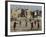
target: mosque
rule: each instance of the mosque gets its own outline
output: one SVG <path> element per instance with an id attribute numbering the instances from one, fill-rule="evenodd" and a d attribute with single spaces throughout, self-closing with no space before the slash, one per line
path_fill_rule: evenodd
<path id="1" fill-rule="evenodd" d="M 12 32 L 21 31 L 29 31 L 41 29 L 41 24 L 40 26 L 41 22 L 41 18 L 39 19 L 35 18 L 34 20 L 34 16 L 37 16 L 38 15 L 36 11 L 34 12 L 31 11 L 31 7 L 30 9 L 24 9 L 16 8 L 18 9 L 13 9 L 11 12 L 11 17 L 10 17 L 11 19 L 10 23 L 11 22 L 10 26 L 11 24 L 11 30 Z"/>

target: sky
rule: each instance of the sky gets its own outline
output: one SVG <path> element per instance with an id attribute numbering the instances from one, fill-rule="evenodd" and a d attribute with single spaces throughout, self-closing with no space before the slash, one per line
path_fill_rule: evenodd
<path id="1" fill-rule="evenodd" d="M 16 7 L 22 9 L 22 8 L 25 9 L 31 9 L 33 11 L 38 10 L 42 10 L 42 6 L 37 6 L 29 5 L 31 6 L 25 5 L 11 5 L 10 7 L 11 9 L 15 9 Z"/>

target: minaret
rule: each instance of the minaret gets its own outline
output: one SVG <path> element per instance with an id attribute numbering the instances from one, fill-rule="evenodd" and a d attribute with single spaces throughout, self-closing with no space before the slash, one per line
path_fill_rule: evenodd
<path id="1" fill-rule="evenodd" d="M 20 13 L 21 13 L 21 9 L 17 8 L 18 9 L 13 9 L 12 11 L 12 15 L 15 19 L 16 16 L 17 18 Z"/>
<path id="2" fill-rule="evenodd" d="M 19 9 L 18 7 L 17 14 L 18 12 L 18 17 L 20 17 L 21 11 L 20 7 Z"/>
<path id="3" fill-rule="evenodd" d="M 17 12 L 15 8 L 14 10 L 13 8 L 12 13 L 13 18 L 17 17 Z"/>
<path id="4" fill-rule="evenodd" d="M 27 18 L 30 18 L 31 16 L 31 8 L 27 10 Z"/>

